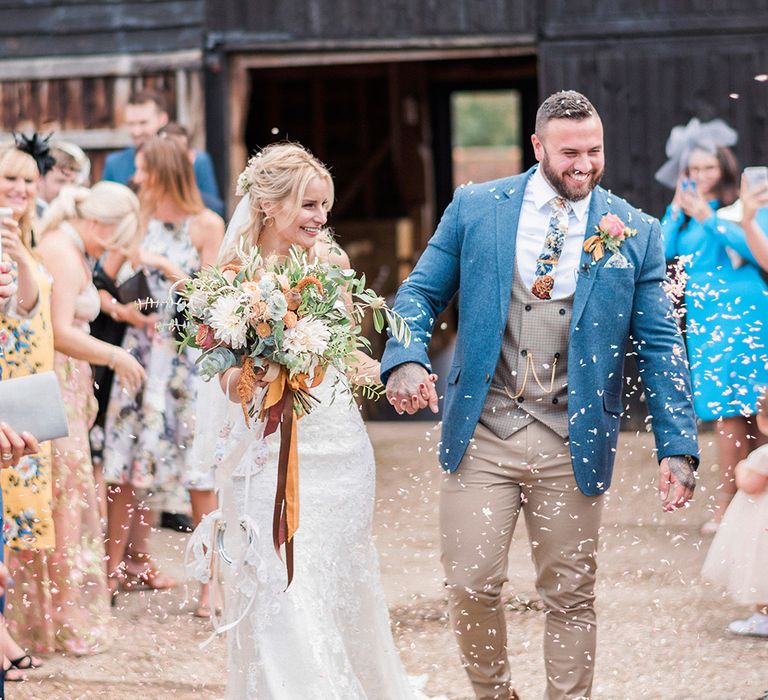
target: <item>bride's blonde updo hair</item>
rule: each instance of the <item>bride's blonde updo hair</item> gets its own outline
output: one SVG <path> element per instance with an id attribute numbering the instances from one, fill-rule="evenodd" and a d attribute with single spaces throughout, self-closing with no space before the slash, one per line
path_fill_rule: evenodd
<path id="1" fill-rule="evenodd" d="M 240 231 L 237 238 L 252 246 L 257 245 L 262 231 L 271 221 L 266 209 L 278 207 L 298 213 L 310 182 L 317 177 L 325 181 L 330 194 L 325 205 L 326 211 L 330 211 L 334 197 L 333 181 L 327 167 L 298 143 L 283 142 L 269 145 L 252 157 L 237 180 L 237 195 L 249 195 L 249 219 Z M 221 255 L 221 262 L 230 262 L 234 254 L 235 240 Z"/>
<path id="2" fill-rule="evenodd" d="M 75 219 L 93 220 L 106 225 L 115 225 L 114 231 L 106 246 L 109 249 L 130 247 L 136 240 L 141 231 L 139 198 L 127 187 L 118 183 L 103 180 L 90 188 L 74 186 L 65 186 L 45 211 L 40 228 L 41 236 L 56 229 L 64 222 Z"/>

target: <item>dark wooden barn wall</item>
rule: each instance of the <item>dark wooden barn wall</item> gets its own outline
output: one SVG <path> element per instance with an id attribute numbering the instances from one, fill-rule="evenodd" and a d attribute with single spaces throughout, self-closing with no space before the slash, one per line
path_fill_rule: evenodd
<path id="1" fill-rule="evenodd" d="M 405 38 L 423 36 L 436 37 L 448 35 L 476 35 L 506 33 L 527 33 L 535 31 L 537 2 L 530 0 L 396 0 L 369 2 L 358 0 L 307 0 L 303 2 L 286 2 L 282 0 L 261 0 L 257 3 L 240 0 L 210 0 L 207 4 L 206 26 L 210 30 L 221 32 L 241 32 L 260 36 L 264 42 L 272 39 Z"/>
<path id="2" fill-rule="evenodd" d="M 201 47 L 203 39 L 204 0 L 6 0 L 0 4 L 0 55 L 3 59 L 41 56 L 137 53 L 152 51 L 170 51 Z"/>
<path id="3" fill-rule="evenodd" d="M 755 76 L 768 73 L 768 34 L 719 35 L 721 36 L 607 39 L 602 41 L 543 41 L 540 45 L 540 94 L 542 98 L 554 91 L 567 88 L 580 90 L 590 98 L 603 117 L 606 129 L 607 162 L 605 184 L 647 211 L 661 215 L 672 193 L 654 181 L 654 171 L 665 161 L 664 146 L 671 128 L 695 116 L 702 119 L 723 118 L 739 132 L 740 139 L 735 151 L 743 165 L 768 163 L 768 82 L 755 81 Z"/>

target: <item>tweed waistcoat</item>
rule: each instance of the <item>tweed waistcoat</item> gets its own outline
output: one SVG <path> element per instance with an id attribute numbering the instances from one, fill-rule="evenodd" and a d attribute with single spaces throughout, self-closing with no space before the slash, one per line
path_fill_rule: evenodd
<path id="1" fill-rule="evenodd" d="M 520 274 L 516 269 L 514 277 L 506 327 L 500 355 L 481 416 L 480 421 L 500 438 L 505 439 L 533 421 L 537 419 L 565 439 L 568 435 L 567 384 L 567 359 L 570 321 L 572 316 L 573 296 L 562 299 L 544 300 L 537 298 L 524 285 Z"/>

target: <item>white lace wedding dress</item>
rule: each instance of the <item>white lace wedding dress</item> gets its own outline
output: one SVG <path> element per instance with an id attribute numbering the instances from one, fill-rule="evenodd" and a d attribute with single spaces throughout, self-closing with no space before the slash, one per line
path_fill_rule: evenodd
<path id="1" fill-rule="evenodd" d="M 244 420 L 231 413 L 219 450 L 225 452 L 245 438 L 244 453 L 224 476 L 222 511 L 226 524 L 223 551 L 237 561 L 222 565 L 225 581 L 225 625 L 242 618 L 229 632 L 229 647 L 227 698 L 234 700 L 395 700 L 425 696 L 414 690 L 402 667 L 389 625 L 388 612 L 380 581 L 378 559 L 371 538 L 376 466 L 371 445 L 359 412 L 338 374 L 330 370 L 322 384 L 311 391 L 322 403 L 298 422 L 300 513 L 300 524 L 294 540 L 295 570 L 292 585 L 286 590 L 286 569 L 273 550 L 272 527 L 280 430 L 263 440 L 245 431 Z M 201 553 L 200 543 L 210 541 L 214 518 L 196 531 L 194 549 Z M 198 556 L 197 573 L 204 576 L 207 563 Z"/>

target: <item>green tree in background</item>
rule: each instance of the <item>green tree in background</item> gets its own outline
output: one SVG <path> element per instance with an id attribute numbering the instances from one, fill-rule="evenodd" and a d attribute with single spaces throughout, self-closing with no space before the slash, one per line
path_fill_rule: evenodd
<path id="1" fill-rule="evenodd" d="M 500 146 L 520 146 L 520 125 L 519 94 L 515 91 L 474 91 L 472 92 L 457 92 L 452 95 L 453 147 Z"/>

